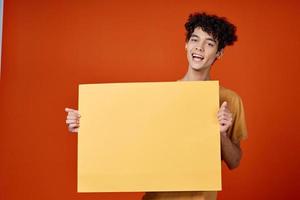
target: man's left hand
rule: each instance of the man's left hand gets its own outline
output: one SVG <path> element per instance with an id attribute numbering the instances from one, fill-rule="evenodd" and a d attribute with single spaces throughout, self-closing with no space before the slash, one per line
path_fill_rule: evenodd
<path id="1" fill-rule="evenodd" d="M 217 115 L 220 126 L 220 131 L 222 135 L 227 136 L 227 132 L 230 127 L 231 127 L 232 123 L 232 114 L 228 108 L 228 103 L 225 101 L 224 101 L 221 106 L 219 110 Z"/>

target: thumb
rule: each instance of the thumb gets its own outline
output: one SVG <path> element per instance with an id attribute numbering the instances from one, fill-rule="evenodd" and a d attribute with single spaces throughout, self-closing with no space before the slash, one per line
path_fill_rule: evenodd
<path id="1" fill-rule="evenodd" d="M 224 101 L 221 106 L 221 108 L 226 108 L 227 106 L 227 101 Z"/>

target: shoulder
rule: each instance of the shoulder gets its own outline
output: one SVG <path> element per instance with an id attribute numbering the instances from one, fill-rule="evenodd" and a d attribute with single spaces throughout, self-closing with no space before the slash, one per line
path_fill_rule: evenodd
<path id="1" fill-rule="evenodd" d="M 229 89 L 222 86 L 221 85 L 219 89 L 220 99 L 220 103 L 224 101 L 228 101 L 228 103 L 236 103 L 240 101 L 241 101 L 241 99 L 239 95 L 234 91 Z"/>
<path id="2" fill-rule="evenodd" d="M 219 95 L 220 95 L 219 102 L 221 106 L 224 101 L 226 101 L 228 104 L 228 106 L 231 112 L 235 115 L 241 112 L 243 112 L 243 105 L 241 97 L 234 91 L 220 86 Z"/>

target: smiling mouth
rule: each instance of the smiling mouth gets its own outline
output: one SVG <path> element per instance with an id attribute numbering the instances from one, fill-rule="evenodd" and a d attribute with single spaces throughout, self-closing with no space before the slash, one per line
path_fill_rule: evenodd
<path id="1" fill-rule="evenodd" d="M 192 53 L 192 56 L 193 60 L 198 61 L 198 62 L 203 60 L 204 58 L 204 56 L 198 54 Z"/>

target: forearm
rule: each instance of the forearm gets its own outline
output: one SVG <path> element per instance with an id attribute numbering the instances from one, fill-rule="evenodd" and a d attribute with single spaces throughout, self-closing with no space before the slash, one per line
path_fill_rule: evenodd
<path id="1" fill-rule="evenodd" d="M 240 147 L 239 145 L 232 142 L 229 137 L 225 136 L 226 135 L 221 134 L 221 154 L 222 158 L 225 162 L 230 170 L 231 169 L 237 168 L 239 164 L 242 156 L 242 152 Z"/>

